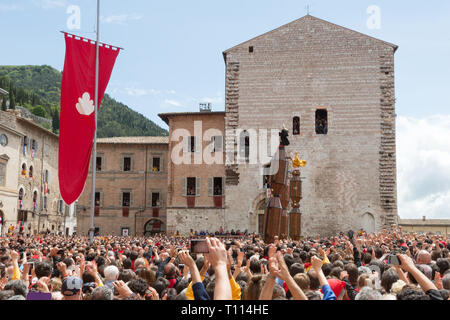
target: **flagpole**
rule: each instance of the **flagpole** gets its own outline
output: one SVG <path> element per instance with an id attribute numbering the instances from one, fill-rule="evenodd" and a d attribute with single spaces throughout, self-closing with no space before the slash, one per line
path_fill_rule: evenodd
<path id="1" fill-rule="evenodd" d="M 99 33 L 100 17 L 99 13 L 100 9 L 100 0 L 97 0 L 97 19 L 96 42 L 96 54 L 95 77 L 95 106 L 94 110 L 95 120 L 95 126 L 93 147 L 92 166 L 92 189 L 91 206 L 90 227 L 89 231 L 90 243 L 93 244 L 94 230 L 94 223 L 95 201 L 95 197 L 96 175 L 96 152 L 97 130 L 97 122 L 98 100 L 98 89 L 99 67 Z"/>

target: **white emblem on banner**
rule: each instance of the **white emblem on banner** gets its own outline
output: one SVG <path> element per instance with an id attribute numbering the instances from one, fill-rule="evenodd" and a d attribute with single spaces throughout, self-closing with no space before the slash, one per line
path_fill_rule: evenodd
<path id="1" fill-rule="evenodd" d="M 94 104 L 93 100 L 90 99 L 90 96 L 88 92 L 84 92 L 86 93 L 83 93 L 82 97 L 77 100 L 80 101 L 76 104 L 76 108 L 81 115 L 90 115 L 94 110 Z"/>

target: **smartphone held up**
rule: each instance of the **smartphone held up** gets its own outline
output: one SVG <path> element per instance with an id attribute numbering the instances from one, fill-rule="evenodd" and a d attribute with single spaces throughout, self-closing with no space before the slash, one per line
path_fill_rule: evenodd
<path id="1" fill-rule="evenodd" d="M 209 249 L 205 239 L 193 239 L 191 240 L 190 241 L 190 252 L 193 253 L 209 253 Z"/>

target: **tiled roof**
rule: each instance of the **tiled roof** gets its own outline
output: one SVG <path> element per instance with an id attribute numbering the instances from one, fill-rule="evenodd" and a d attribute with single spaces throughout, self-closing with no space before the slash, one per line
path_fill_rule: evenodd
<path id="1" fill-rule="evenodd" d="M 169 142 L 169 137 L 165 136 L 140 136 L 142 137 L 134 136 L 130 136 L 128 137 L 120 137 L 98 138 L 96 143 L 124 144 L 168 144 Z"/>
<path id="2" fill-rule="evenodd" d="M 426 220 L 420 219 L 400 219 L 398 224 L 401 225 L 418 225 L 429 226 L 436 225 L 436 226 L 449 225 L 450 227 L 450 219 L 424 219 Z"/>

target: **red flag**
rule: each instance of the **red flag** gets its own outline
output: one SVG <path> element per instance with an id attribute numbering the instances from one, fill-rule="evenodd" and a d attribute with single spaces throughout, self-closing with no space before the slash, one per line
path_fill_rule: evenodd
<path id="1" fill-rule="evenodd" d="M 60 192 L 63 199 L 68 205 L 74 202 L 82 192 L 88 173 L 95 128 L 94 102 L 95 96 L 95 77 L 96 45 L 94 41 L 71 35 L 65 33 L 66 51 L 61 87 L 61 102 L 59 148 L 59 176 Z M 99 74 L 98 97 L 98 107 L 100 105 L 120 48 L 99 44 Z"/>

